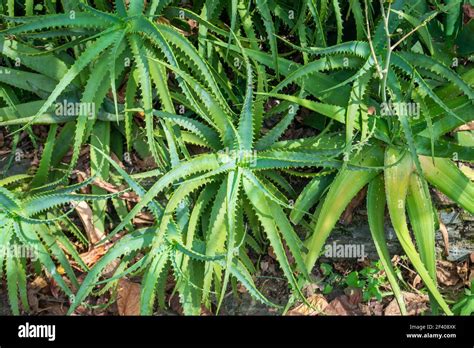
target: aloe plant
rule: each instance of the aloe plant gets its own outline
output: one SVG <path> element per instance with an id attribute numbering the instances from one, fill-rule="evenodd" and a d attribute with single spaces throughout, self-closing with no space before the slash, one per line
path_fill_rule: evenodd
<path id="1" fill-rule="evenodd" d="M 20 184 L 31 179 L 29 175 L 16 175 L 0 181 L 0 226 L 1 230 L 0 239 L 0 275 L 6 275 L 9 302 L 13 313 L 18 315 L 20 311 L 18 296 L 19 295 L 23 309 L 28 312 L 29 308 L 26 291 L 27 271 L 30 262 L 36 264 L 55 280 L 60 289 L 69 296 L 73 296 L 75 289 L 79 287 L 78 279 L 71 265 L 70 259 L 74 260 L 83 271 L 87 271 L 88 267 L 80 257 L 71 239 L 76 230 L 72 228 L 67 235 L 60 224 L 64 224 L 68 216 L 73 212 L 76 202 L 105 200 L 114 196 L 108 195 L 101 196 L 80 194 L 75 191 L 89 184 L 90 180 L 79 184 L 31 195 L 24 191 L 24 184 Z M 62 267 L 71 285 L 66 283 L 62 276 L 57 270 L 58 266 Z M 76 233 L 75 237 L 87 241 L 82 235 Z M 59 208 L 63 207 L 68 211 L 62 212 Z"/>
<path id="2" fill-rule="evenodd" d="M 286 216 L 285 209 L 290 207 L 286 194 L 292 194 L 292 189 L 280 172 L 284 169 L 311 167 L 337 167 L 341 162 L 333 158 L 341 152 L 341 139 L 338 135 L 307 139 L 278 141 L 285 128 L 279 125 L 263 136 L 254 130 L 261 127 L 262 117 L 260 108 L 255 104 L 253 86 L 254 73 L 250 62 L 244 55 L 247 72 L 247 86 L 239 117 L 227 112 L 216 97 L 218 91 L 208 90 L 185 72 L 169 66 L 186 81 L 206 108 L 203 114 L 195 111 L 200 118 L 176 115 L 161 111 L 153 111 L 157 118 L 174 123 L 190 133 L 189 141 L 200 145 L 212 151 L 180 161 L 178 165 L 165 174 L 146 192 L 127 180 L 142 197 L 140 201 L 111 233 L 112 235 L 122 230 L 138 212 L 147 207 L 153 211 L 157 220 L 155 234 L 145 247 L 150 247 L 143 265 L 147 267 L 142 286 L 142 313 L 150 314 L 153 308 L 156 284 L 165 266 L 170 263 L 177 281 L 176 289 L 179 293 L 185 312 L 192 314 L 199 313 L 201 300 L 208 305 L 212 288 L 217 294 L 217 309 L 222 302 L 230 277 L 234 277 L 242 283 L 256 299 L 271 305 L 255 287 L 249 271 L 255 269 L 245 250 L 249 247 L 258 248 L 258 241 L 263 238 L 260 229 L 254 224 L 250 235 L 244 226 L 244 219 L 260 224 L 273 249 L 281 267 L 293 291 L 299 292 L 295 272 L 308 278 L 301 250 L 301 240 Z M 105 262 L 92 269 L 78 293 L 77 300 L 82 300 L 90 290 L 106 263 Z M 162 209 L 154 199 L 171 185 L 176 186 Z M 295 261 L 295 265 L 290 264 L 284 247 L 289 250 Z M 182 204 L 192 197 L 194 205 Z M 200 269 L 198 275 L 194 275 L 195 269 Z M 124 252 L 118 249 L 113 252 Z"/>
<path id="3" fill-rule="evenodd" d="M 322 58 L 313 62 L 313 66 L 303 66 L 289 74 L 287 78 L 274 88 L 276 92 L 314 72 L 347 67 L 356 70 L 355 74 L 328 90 L 347 85 L 352 86 L 346 108 L 275 93 L 269 94 L 299 104 L 345 124 L 347 154 L 356 153 L 345 157 L 346 163 L 361 166 L 357 171 L 344 168 L 339 172 L 316 211 L 313 235 L 305 242 L 309 250 L 305 260 L 308 270 L 312 268 L 329 234 L 347 205 L 364 186 L 377 179 L 382 170 L 385 177 L 385 194 L 392 223 L 402 246 L 430 291 L 433 300 L 437 302 L 446 313 L 452 313 L 436 288 L 434 237 L 435 219 L 426 181 L 431 183 L 469 212 L 473 212 L 473 185 L 449 158 L 472 161 L 472 149 L 444 140 L 442 136 L 459 125 L 472 120 L 472 104 L 474 93 L 468 83 L 449 68 L 427 56 L 403 50 L 395 50 L 401 43 L 390 46 L 390 33 L 395 31 L 401 17 L 388 17 L 391 10 L 397 14 L 403 7 L 403 1 L 398 1 L 388 8 L 383 21 L 376 29 L 374 39 L 366 42 L 350 42 L 326 48 L 303 49 L 307 52 L 322 56 Z M 383 189 L 371 189 L 368 204 L 369 221 L 379 255 L 384 261 L 386 271 L 391 274 L 392 288 L 398 289 L 383 241 L 379 216 L 384 213 L 372 200 L 383 202 Z M 382 109 L 389 101 L 399 102 L 413 98 L 419 102 L 424 121 L 409 119 L 405 113 L 395 110 L 376 118 L 369 115 L 369 105 L 377 105 L 377 97 L 381 102 Z M 444 77 L 450 86 L 435 91 L 423 77 L 424 72 Z M 377 72 L 381 72 L 380 79 L 373 82 L 379 86 L 380 94 L 372 96 L 370 83 Z M 407 209 L 415 237 L 417 250 L 409 234 L 405 214 Z M 300 201 L 302 206 L 308 206 L 308 200 L 318 201 L 320 194 L 317 190 L 317 198 L 306 193 Z M 456 99 L 445 100 L 444 92 L 448 89 L 458 89 L 450 96 Z M 360 137 L 357 144 L 353 146 L 354 130 L 360 131 Z M 398 300 L 404 311 L 399 290 L 395 290 Z M 442 124 L 449 122 L 449 126 L 441 130 Z M 469 73 L 465 76 L 471 81 L 473 76 Z M 400 78 L 400 74 L 405 74 L 406 82 Z M 418 127 L 422 123 L 426 128 Z"/>

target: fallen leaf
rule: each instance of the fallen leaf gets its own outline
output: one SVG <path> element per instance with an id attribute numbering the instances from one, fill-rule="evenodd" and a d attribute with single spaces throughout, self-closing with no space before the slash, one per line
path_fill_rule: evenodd
<path id="1" fill-rule="evenodd" d="M 351 261 L 347 260 L 338 260 L 334 262 L 333 263 L 333 268 L 338 272 L 344 275 L 348 273 L 348 270 L 350 270 L 352 266 L 351 263 Z"/>
<path id="2" fill-rule="evenodd" d="M 340 221 L 343 225 L 347 225 L 351 223 L 353 219 L 353 213 L 356 208 L 362 203 L 366 195 L 366 188 L 365 188 L 358 192 L 358 193 L 351 201 L 347 206 L 345 210 L 340 219 Z"/>
<path id="3" fill-rule="evenodd" d="M 454 132 L 461 131 L 469 131 L 474 130 L 474 121 L 472 121 L 468 123 L 460 126 L 455 129 Z"/>
<path id="4" fill-rule="evenodd" d="M 428 310 L 428 304 L 429 300 L 427 295 L 423 295 L 406 292 L 402 292 L 402 293 L 407 310 L 407 315 L 419 315 Z M 384 311 L 384 315 L 389 316 L 400 316 L 401 314 L 397 301 L 394 298 L 387 306 Z"/>
<path id="5" fill-rule="evenodd" d="M 113 160 L 123 169 L 125 169 L 126 168 L 119 158 L 118 158 L 116 154 L 112 152 L 111 155 L 112 160 Z"/>
<path id="6" fill-rule="evenodd" d="M 303 287 L 302 291 L 305 296 L 305 297 L 309 297 L 315 294 L 317 290 L 322 290 L 323 287 L 319 284 L 315 283 L 309 283 Z"/>
<path id="7" fill-rule="evenodd" d="M 456 268 L 457 273 L 460 279 L 464 284 L 470 286 L 469 275 L 470 270 L 469 267 L 467 259 L 466 261 L 459 263 L 457 263 Z"/>
<path id="8" fill-rule="evenodd" d="M 439 284 L 445 286 L 450 287 L 454 286 L 460 282 L 461 280 L 457 271 L 457 267 L 455 263 L 449 262 L 450 261 L 439 260 L 437 263 L 437 277 Z"/>
<path id="9" fill-rule="evenodd" d="M 155 219 L 154 219 L 153 215 L 144 212 L 140 212 L 132 219 L 133 224 L 138 225 L 150 225 L 154 224 Z"/>
<path id="10" fill-rule="evenodd" d="M 422 284 L 422 281 L 421 277 L 417 274 L 413 280 L 412 285 L 413 288 L 418 289 L 420 288 L 418 286 Z"/>
<path id="11" fill-rule="evenodd" d="M 372 300 L 367 303 L 360 303 L 359 306 L 362 312 L 362 315 L 367 316 L 382 316 L 383 314 L 384 307 L 383 303 L 376 300 Z"/>
<path id="12" fill-rule="evenodd" d="M 473 17 L 474 19 L 474 7 L 467 3 L 463 5 L 463 10 L 465 18 L 464 19 L 464 23 L 467 24 Z"/>
<path id="13" fill-rule="evenodd" d="M 81 259 L 83 260 L 85 264 L 89 267 L 93 266 L 106 252 L 107 250 L 106 245 L 102 245 L 93 248 L 87 252 L 80 254 Z M 76 267 L 77 269 L 82 270 L 81 268 Z"/>
<path id="14" fill-rule="evenodd" d="M 374 300 L 376 301 L 370 301 L 370 302 L 368 306 L 371 311 L 372 311 L 371 315 L 382 316 L 384 307 L 382 303 L 378 301 Z"/>
<path id="15" fill-rule="evenodd" d="M 93 218 L 93 214 L 92 210 L 87 202 L 82 201 L 77 203 L 75 207 L 76 212 L 78 213 L 90 242 L 94 245 L 105 237 L 104 233 L 94 226 Z"/>
<path id="16" fill-rule="evenodd" d="M 445 255 L 448 256 L 449 256 L 449 235 L 446 227 L 442 221 L 440 219 L 439 224 L 439 229 L 442 235 L 444 247 Z"/>
<path id="17" fill-rule="evenodd" d="M 135 316 L 140 315 L 140 298 L 141 288 L 140 284 L 136 283 L 130 281 L 125 279 L 121 279 L 118 284 L 118 294 L 117 301 L 118 313 L 123 316 L 128 315 Z"/>
<path id="18" fill-rule="evenodd" d="M 43 277 L 39 276 L 38 275 L 30 284 L 31 288 L 38 291 L 48 286 L 47 282 L 46 281 Z"/>
<path id="19" fill-rule="evenodd" d="M 307 298 L 307 302 L 312 306 L 308 306 L 307 304 L 303 303 L 290 310 L 285 314 L 288 316 L 315 316 L 321 314 L 325 309 L 328 305 L 327 301 L 321 294 L 315 294 Z"/>
<path id="20" fill-rule="evenodd" d="M 79 170 L 75 170 L 74 172 L 77 176 L 78 183 L 79 182 L 84 182 L 87 178 L 88 177 L 86 173 L 84 172 Z M 88 185 L 84 187 L 81 187 L 80 192 L 84 194 L 90 194 L 91 192 L 90 188 Z"/>
<path id="21" fill-rule="evenodd" d="M 391 264 L 392 263 L 394 267 L 397 267 L 398 265 L 401 261 L 401 259 L 399 255 L 394 255 L 391 260 Z"/>
<path id="22" fill-rule="evenodd" d="M 344 295 L 339 296 L 329 303 L 329 305 L 325 308 L 324 313 L 328 315 L 351 316 L 356 315 L 360 315 L 362 314 L 357 305 L 353 305 L 349 300 L 349 296 Z"/>
<path id="23" fill-rule="evenodd" d="M 107 191 L 111 193 L 116 193 L 122 191 L 122 189 L 120 189 L 114 185 L 105 181 L 99 179 L 95 179 L 93 183 L 94 185 Z M 138 202 L 139 198 L 137 194 L 133 192 L 125 192 L 119 196 L 121 199 L 133 202 Z"/>
<path id="24" fill-rule="evenodd" d="M 359 288 L 349 287 L 344 290 L 344 291 L 348 298 L 349 303 L 352 305 L 357 306 L 362 300 L 363 296 L 362 289 Z"/>
<path id="25" fill-rule="evenodd" d="M 237 291 L 242 294 L 244 294 L 248 293 L 248 291 L 246 287 L 240 283 L 238 283 L 237 287 Z"/>

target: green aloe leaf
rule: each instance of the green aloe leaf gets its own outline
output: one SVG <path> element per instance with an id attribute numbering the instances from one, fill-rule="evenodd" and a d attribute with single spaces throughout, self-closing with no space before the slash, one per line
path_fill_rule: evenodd
<path id="1" fill-rule="evenodd" d="M 383 176 L 379 175 L 369 183 L 367 194 L 367 210 L 370 229 L 375 246 L 381 262 L 385 271 L 395 297 L 399 306 L 402 315 L 406 315 L 407 313 L 406 307 L 400 287 L 397 280 L 397 276 L 391 262 L 389 251 L 387 247 L 387 242 L 385 236 L 385 230 L 384 226 L 386 202 L 384 188 Z"/>
<path id="2" fill-rule="evenodd" d="M 384 172 L 385 182 L 385 188 L 388 208 L 393 227 L 400 243 L 405 252 L 433 297 L 437 302 L 446 314 L 452 314 L 451 310 L 439 292 L 435 283 L 423 263 L 419 255 L 411 238 L 407 223 L 406 214 L 406 200 L 409 187 L 410 179 L 414 169 L 414 165 L 408 153 L 401 154 L 396 148 L 387 148 L 385 155 L 385 164 L 387 167 Z"/>

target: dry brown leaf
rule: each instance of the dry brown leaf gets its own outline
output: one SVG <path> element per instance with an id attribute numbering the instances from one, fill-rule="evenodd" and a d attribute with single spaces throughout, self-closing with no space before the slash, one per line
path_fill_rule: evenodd
<path id="1" fill-rule="evenodd" d="M 117 301 L 118 313 L 123 316 L 128 315 L 135 316 L 140 315 L 140 298 L 141 288 L 140 284 L 136 283 L 130 281 L 125 279 L 121 279 L 118 284 L 118 294 Z"/>
<path id="2" fill-rule="evenodd" d="M 307 302 L 312 306 L 308 306 L 307 304 L 303 303 L 290 310 L 285 314 L 288 316 L 315 316 L 321 314 L 325 309 L 328 305 L 327 301 L 321 294 L 315 294 L 307 298 Z"/>
<path id="3" fill-rule="evenodd" d="M 88 267 L 90 267 L 96 263 L 106 252 L 107 250 L 107 246 L 105 245 L 100 245 L 100 246 L 92 248 L 90 251 L 80 254 L 80 256 L 84 262 Z M 77 268 L 80 269 L 81 271 L 81 268 Z"/>
<path id="4" fill-rule="evenodd" d="M 467 259 L 466 261 L 459 263 L 456 266 L 457 273 L 460 279 L 465 285 L 470 286 L 469 275 L 470 270 Z"/>
<path id="5" fill-rule="evenodd" d="M 153 216 L 153 215 L 144 212 L 140 212 L 132 219 L 133 224 L 138 225 L 151 225 L 153 224 L 155 220 Z"/>
<path id="6" fill-rule="evenodd" d="M 444 286 L 451 287 L 457 285 L 461 280 L 458 274 L 456 264 L 448 261 L 442 260 L 437 261 L 437 278 L 439 283 Z"/>
<path id="7" fill-rule="evenodd" d="M 472 121 L 468 123 L 460 126 L 454 130 L 455 132 L 460 131 L 469 131 L 474 130 L 474 121 Z"/>
<path id="8" fill-rule="evenodd" d="M 329 304 L 325 309 L 324 313 L 328 315 L 351 316 L 356 315 L 360 315 L 362 314 L 357 305 L 353 305 L 349 300 L 349 297 L 345 295 L 341 295 L 334 299 Z"/>
<path id="9" fill-rule="evenodd" d="M 401 259 L 399 255 L 394 255 L 391 260 L 392 263 L 394 267 L 397 267 L 398 265 L 401 261 Z"/>
<path id="10" fill-rule="evenodd" d="M 95 244 L 101 240 L 105 237 L 104 233 L 94 226 L 93 218 L 93 214 L 92 210 L 87 202 L 81 201 L 74 207 L 81 220 L 89 240 L 93 244 Z"/>
<path id="11" fill-rule="evenodd" d="M 358 193 L 351 201 L 347 206 L 345 210 L 340 219 L 340 221 L 343 225 L 347 225 L 351 223 L 353 219 L 353 213 L 356 208 L 362 203 L 365 197 L 366 193 L 366 188 L 365 188 L 358 192 Z"/>
<path id="12" fill-rule="evenodd" d="M 363 294 L 362 289 L 358 288 L 348 287 L 350 288 L 346 288 L 344 291 L 348 298 L 348 302 L 352 305 L 356 306 L 361 302 L 363 298 Z"/>
<path id="13" fill-rule="evenodd" d="M 474 19 L 474 7 L 467 3 L 463 5 L 463 10 L 465 18 L 464 19 L 464 23 L 467 24 L 473 17 Z"/>
<path id="14" fill-rule="evenodd" d="M 429 300 L 427 295 L 423 295 L 406 292 L 402 292 L 408 315 L 419 315 L 428 310 L 428 304 Z M 401 315 L 401 313 L 396 299 L 393 299 L 385 309 L 384 315 L 389 316 L 397 316 Z"/>
<path id="15" fill-rule="evenodd" d="M 31 288 L 38 291 L 48 286 L 47 282 L 46 281 L 43 277 L 39 276 L 38 275 L 30 284 Z"/>
<path id="16" fill-rule="evenodd" d="M 439 224 L 439 228 L 442 235 L 444 247 L 445 255 L 448 256 L 449 256 L 449 235 L 446 227 L 442 221 L 440 219 Z"/>
<path id="17" fill-rule="evenodd" d="M 414 278 L 412 283 L 412 287 L 415 289 L 419 289 L 419 287 L 418 286 L 422 284 L 422 280 L 420 276 L 417 274 Z"/>
<path id="18" fill-rule="evenodd" d="M 107 191 L 111 193 L 116 193 L 121 191 L 123 191 L 114 185 L 105 181 L 99 179 L 95 179 L 93 183 L 94 185 Z M 121 199 L 126 200 L 133 202 L 137 202 L 140 200 L 139 199 L 138 195 L 133 192 L 125 192 L 119 196 Z"/>
<path id="19" fill-rule="evenodd" d="M 317 291 L 321 289 L 322 286 L 320 284 L 314 283 L 309 283 L 303 287 L 302 292 L 306 298 L 307 298 L 315 294 L 316 294 Z"/>
<path id="20" fill-rule="evenodd" d="M 124 165 L 114 152 L 111 152 L 111 156 L 112 160 L 113 160 L 123 169 L 125 169 L 125 166 Z"/>
<path id="21" fill-rule="evenodd" d="M 361 303 L 359 306 L 364 314 L 364 315 L 375 316 L 383 316 L 384 304 L 376 300 L 372 300 L 367 303 L 368 304 Z"/>
<path id="22" fill-rule="evenodd" d="M 86 178 L 88 177 L 86 173 L 82 171 L 78 170 L 77 169 L 74 173 L 78 176 L 77 177 L 78 182 L 83 182 L 88 179 Z M 80 192 L 84 194 L 90 194 L 91 192 L 90 188 L 89 186 L 85 186 L 80 189 Z"/>
<path id="23" fill-rule="evenodd" d="M 248 291 L 246 287 L 240 283 L 238 283 L 237 286 L 237 291 L 242 294 L 244 294 L 248 293 Z"/>

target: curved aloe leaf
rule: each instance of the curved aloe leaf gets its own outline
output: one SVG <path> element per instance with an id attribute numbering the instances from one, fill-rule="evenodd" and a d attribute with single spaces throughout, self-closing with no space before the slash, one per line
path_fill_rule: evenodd
<path id="1" fill-rule="evenodd" d="M 474 215 L 474 185 L 455 165 L 451 160 L 444 158 L 434 158 L 434 161 L 429 157 L 423 156 L 419 156 L 421 165 L 425 176 L 428 181 L 438 189 L 465 209 L 470 213 Z"/>
<path id="2" fill-rule="evenodd" d="M 435 236 L 434 212 L 426 181 L 416 173 L 412 173 L 409 184 L 409 189 L 407 197 L 407 205 L 410 221 L 421 258 L 431 277 L 435 283 L 437 282 L 436 271 Z M 437 312 L 436 304 L 434 302 L 433 313 Z"/>
<path id="3" fill-rule="evenodd" d="M 345 168 L 336 177 L 331 186 L 324 202 L 312 236 L 307 240 L 306 245 L 309 251 L 306 257 L 305 262 L 308 272 L 310 272 L 322 250 L 325 242 L 340 216 L 346 207 L 359 191 L 373 179 L 377 174 L 379 170 L 375 169 L 371 170 L 357 170 Z M 381 147 L 374 146 L 362 152 L 350 163 L 362 166 L 378 167 L 382 164 L 383 153 Z"/>
<path id="4" fill-rule="evenodd" d="M 413 243 L 408 229 L 405 211 L 406 205 L 406 199 L 408 191 L 410 179 L 414 169 L 414 165 L 408 153 L 402 154 L 395 148 L 387 148 L 385 155 L 385 164 L 388 168 L 384 171 L 385 179 L 386 195 L 388 208 L 393 227 L 400 243 L 405 252 L 428 289 L 434 298 L 446 314 L 452 314 L 450 309 L 439 292 L 436 285 L 424 265 Z"/>
<path id="5" fill-rule="evenodd" d="M 383 267 L 386 273 L 389 282 L 400 309 L 402 316 L 407 314 L 406 308 L 401 290 L 397 281 L 397 277 L 393 268 L 390 257 L 385 236 L 384 227 L 386 201 L 385 197 L 383 176 L 378 176 L 369 183 L 367 194 L 367 210 L 370 229 L 376 249 Z"/>

